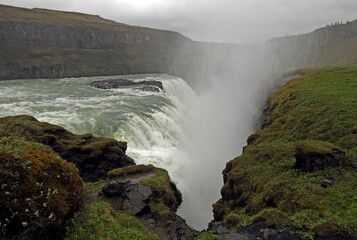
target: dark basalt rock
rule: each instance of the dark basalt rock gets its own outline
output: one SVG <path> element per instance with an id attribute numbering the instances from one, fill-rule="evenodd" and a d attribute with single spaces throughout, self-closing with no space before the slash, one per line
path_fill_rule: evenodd
<path id="1" fill-rule="evenodd" d="M 134 81 L 126 79 L 117 79 L 115 80 L 111 80 L 97 81 L 90 83 L 90 86 L 100 89 L 110 89 L 127 88 L 131 88 L 139 90 L 146 91 L 159 92 L 161 88 L 162 91 L 163 90 L 163 86 L 161 82 L 159 81 L 152 81 L 154 80 L 146 81 Z"/>
<path id="2" fill-rule="evenodd" d="M 76 135 L 58 126 L 44 122 L 40 122 L 33 117 L 25 115 L 20 115 L 18 116 L 0 118 L 0 129 L 9 133 L 21 136 L 29 140 L 41 143 L 49 146 L 64 159 L 75 164 L 78 169 L 80 174 L 84 181 L 95 181 L 106 178 L 107 172 L 113 169 L 135 164 L 133 160 L 125 154 L 127 147 L 127 142 L 119 142 L 114 139 L 95 137 L 90 134 Z"/>
<path id="3" fill-rule="evenodd" d="M 151 188 L 137 183 L 132 184 L 130 181 L 118 181 L 109 183 L 102 187 L 103 194 L 107 197 L 121 197 L 121 206 L 123 210 L 132 212 L 133 214 L 138 215 L 145 213 L 150 211 L 150 207 L 148 205 L 150 199 L 152 195 L 152 191 Z"/>
<path id="4" fill-rule="evenodd" d="M 150 210 L 149 205 L 148 207 L 149 200 L 152 194 L 151 188 L 149 187 L 138 184 L 130 184 L 125 188 L 125 192 L 123 196 L 123 199 L 122 206 L 124 210 L 133 212 L 135 215 L 139 215 L 143 212 L 147 212 L 144 210 Z"/>
<path id="5" fill-rule="evenodd" d="M 115 197 L 120 196 L 122 195 L 124 191 L 126 186 L 131 182 L 129 181 L 120 181 L 116 182 L 112 182 L 107 184 L 102 187 L 102 191 L 105 196 L 110 197 Z"/>
<path id="6" fill-rule="evenodd" d="M 296 160 L 294 168 L 304 170 L 302 171 L 311 172 L 315 170 L 320 170 L 324 169 L 328 167 L 338 167 L 341 163 L 345 162 L 345 153 L 343 149 L 328 142 L 307 140 L 297 146 L 295 152 L 295 156 Z"/>

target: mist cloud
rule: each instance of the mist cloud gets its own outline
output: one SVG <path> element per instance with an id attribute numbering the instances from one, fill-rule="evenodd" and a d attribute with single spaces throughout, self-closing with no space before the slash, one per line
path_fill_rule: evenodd
<path id="1" fill-rule="evenodd" d="M 329 23 L 345 21 L 357 19 L 357 1 L 353 0 L 270 0 L 147 0 L 66 0 L 59 1 L 40 0 L 1 0 L 1 4 L 13 5 L 32 8 L 34 7 L 90 13 L 121 22 L 129 24 L 178 31 L 195 40 L 243 43 L 262 42 L 272 37 L 289 35 L 309 32 L 317 28 L 322 27 Z"/>

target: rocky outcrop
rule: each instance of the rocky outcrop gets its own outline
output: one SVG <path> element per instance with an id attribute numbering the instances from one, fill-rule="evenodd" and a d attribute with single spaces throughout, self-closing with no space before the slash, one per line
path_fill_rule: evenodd
<path id="1" fill-rule="evenodd" d="M 188 226 L 183 219 L 176 215 L 176 211 L 182 201 L 182 196 L 174 183 L 170 179 L 166 170 L 155 167 L 151 165 L 135 165 L 113 170 L 108 173 L 109 178 L 116 181 L 109 182 L 101 188 L 105 197 L 113 198 L 113 201 L 117 201 L 121 209 L 135 215 L 145 219 L 148 223 L 148 228 L 166 239 L 174 240 L 179 239 L 193 239 L 194 236 L 199 234 Z"/>
<path id="2" fill-rule="evenodd" d="M 64 160 L 50 148 L 42 144 L 28 141 L 23 138 L 9 135 L 5 133 L 0 133 L 0 181 L 1 185 L 0 192 L 0 239 L 60 239 L 63 229 L 66 220 L 70 218 L 78 209 L 82 201 L 83 195 L 83 184 L 76 167 L 72 164 Z"/>
<path id="3" fill-rule="evenodd" d="M 306 140 L 298 145 L 295 150 L 295 156 L 296 160 L 294 168 L 300 169 L 307 172 L 312 172 L 316 170 L 321 170 L 325 169 L 329 167 L 337 167 L 345 163 L 346 158 L 345 155 L 345 151 L 341 148 L 332 144 L 327 142 L 319 141 Z"/>
<path id="4" fill-rule="evenodd" d="M 356 56 L 356 52 L 354 51 L 357 40 L 357 21 L 352 21 L 345 24 L 335 24 L 324 27 L 307 34 L 299 34 L 299 35 L 274 38 L 266 42 L 266 46 L 270 51 L 270 57 L 276 61 L 283 71 L 292 70 L 303 67 L 321 65 L 341 63 L 345 64 L 348 63 L 355 64 L 357 59 Z"/>
<path id="5" fill-rule="evenodd" d="M 115 80 L 109 80 L 90 82 L 90 86 L 100 89 L 107 89 L 126 88 L 130 88 L 145 91 L 159 92 L 161 88 L 163 91 L 163 87 L 162 82 L 158 81 L 150 80 L 152 81 L 134 81 L 126 79 L 117 79 Z"/>
<path id="6" fill-rule="evenodd" d="M 0 130 L 23 137 L 29 140 L 41 143 L 49 146 L 64 159 L 76 165 L 83 180 L 88 181 L 93 181 L 106 178 L 108 171 L 117 168 L 135 164 L 134 161 L 125 154 L 127 146 L 125 142 L 119 142 L 113 139 L 95 137 L 90 134 L 80 135 L 76 135 L 68 131 L 61 127 L 44 122 L 39 122 L 34 117 L 23 115 L 18 116 L 0 118 Z"/>
<path id="7" fill-rule="evenodd" d="M 106 197 L 120 196 L 122 197 L 122 201 L 120 204 L 123 210 L 132 212 L 135 215 L 141 215 L 143 212 L 150 211 L 149 200 L 152 194 L 151 188 L 136 183 L 131 185 L 129 181 L 124 182 L 118 181 L 120 182 L 112 182 L 107 184 L 103 186 L 102 191 Z"/>

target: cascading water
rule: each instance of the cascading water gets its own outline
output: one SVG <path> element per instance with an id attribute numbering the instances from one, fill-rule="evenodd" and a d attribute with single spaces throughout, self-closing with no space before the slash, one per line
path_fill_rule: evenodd
<path id="1" fill-rule="evenodd" d="M 0 117 L 23 114 L 32 115 L 41 121 L 45 121 L 62 126 L 77 134 L 91 133 L 97 136 L 109 137 L 128 142 L 127 154 L 133 158 L 137 163 L 150 164 L 167 169 L 183 194 L 184 201 L 178 213 L 184 217 L 190 225 L 198 229 L 206 228 L 208 223 L 213 217 L 211 205 L 220 197 L 219 193 L 223 183 L 221 174 L 226 162 L 239 155 L 246 138 L 253 129 L 252 119 L 258 108 L 257 103 L 261 103 L 265 96 L 257 97 L 260 88 L 259 77 L 247 73 L 255 73 L 251 63 L 256 61 L 244 61 L 248 65 L 237 65 L 232 61 L 234 71 L 230 71 L 229 76 L 219 77 L 211 81 L 200 81 L 210 87 L 204 86 L 198 95 L 180 78 L 163 74 L 70 78 L 53 80 L 48 79 L 1 81 L 0 85 Z M 154 80 L 163 82 L 164 91 L 156 92 L 147 92 L 128 88 L 124 89 L 98 90 L 89 86 L 91 81 L 125 78 L 135 81 Z"/>

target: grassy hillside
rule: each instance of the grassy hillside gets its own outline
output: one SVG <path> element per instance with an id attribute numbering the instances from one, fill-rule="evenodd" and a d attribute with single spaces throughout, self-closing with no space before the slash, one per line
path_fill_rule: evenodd
<path id="1" fill-rule="evenodd" d="M 267 114 L 260 130 L 248 138 L 248 144 L 244 149 L 243 155 L 229 162 L 224 171 L 225 183 L 221 191 L 223 197 L 214 206 L 215 220 L 222 220 L 228 225 L 234 228 L 248 225 L 254 222 L 264 221 L 270 224 L 281 224 L 296 228 L 307 236 L 323 237 L 336 235 L 341 236 L 356 236 L 357 232 L 357 175 L 356 171 L 357 161 L 357 67 L 328 67 L 317 69 L 304 69 L 305 75 L 291 81 L 273 93 L 268 100 Z M 316 157 L 321 164 L 311 172 L 295 168 L 296 156 L 302 153 L 311 158 Z M 345 159 L 330 165 L 326 163 L 336 152 L 345 153 Z"/>

